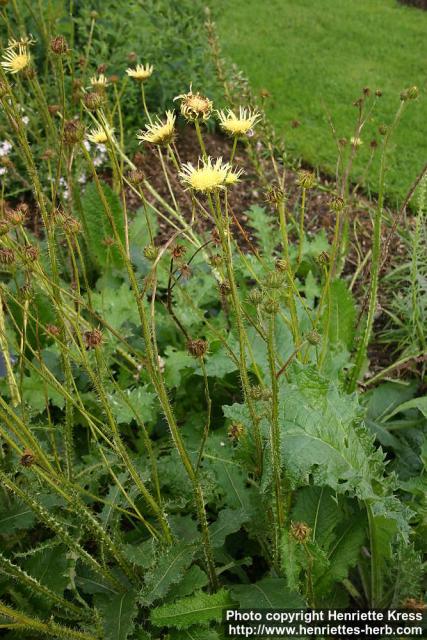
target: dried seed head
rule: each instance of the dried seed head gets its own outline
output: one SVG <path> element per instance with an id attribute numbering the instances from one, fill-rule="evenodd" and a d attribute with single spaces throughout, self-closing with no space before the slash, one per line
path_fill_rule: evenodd
<path id="1" fill-rule="evenodd" d="M 318 332 L 317 332 L 313 330 L 306 334 L 306 338 L 310 345 L 317 346 L 321 341 L 321 337 Z"/>
<path id="2" fill-rule="evenodd" d="M 288 261 L 284 259 L 277 259 L 275 263 L 275 269 L 280 272 L 286 272 L 288 269 Z"/>
<path id="3" fill-rule="evenodd" d="M 219 284 L 219 289 L 221 296 L 226 296 L 230 294 L 231 290 L 230 282 L 228 280 L 224 280 L 220 283 Z"/>
<path id="4" fill-rule="evenodd" d="M 23 206 L 20 205 L 15 209 L 10 210 L 6 212 L 6 217 L 8 221 L 11 225 L 18 226 L 23 224 L 26 218 L 28 211 L 27 205 Z"/>
<path id="5" fill-rule="evenodd" d="M 157 257 L 159 252 L 159 249 L 154 245 L 150 244 L 150 245 L 145 246 L 143 250 L 143 254 L 146 259 L 150 261 L 154 261 Z"/>
<path id="6" fill-rule="evenodd" d="M 189 353 L 194 357 L 201 357 L 205 356 L 208 350 L 208 346 L 209 346 L 207 341 L 203 339 L 195 339 L 187 341 L 187 348 Z"/>
<path id="7" fill-rule="evenodd" d="M 72 235 L 74 235 L 80 233 L 82 229 L 80 222 L 75 218 L 71 216 L 66 216 L 62 221 L 62 223 L 65 233 Z"/>
<path id="8" fill-rule="evenodd" d="M 264 294 L 262 290 L 258 288 L 253 288 L 249 293 L 248 298 L 249 302 L 256 306 L 262 303 L 262 302 L 264 298 Z"/>
<path id="9" fill-rule="evenodd" d="M 98 65 L 97 69 L 97 73 L 100 74 L 104 74 L 106 71 L 108 65 L 105 63 L 101 63 L 103 64 Z"/>
<path id="10" fill-rule="evenodd" d="M 52 337 L 56 337 L 60 335 L 60 328 L 56 325 L 52 324 L 48 324 L 47 326 L 46 324 L 45 330 L 46 334 Z"/>
<path id="11" fill-rule="evenodd" d="M 10 228 L 9 223 L 4 219 L 0 219 L 0 236 L 4 236 L 5 235 L 9 232 Z"/>
<path id="12" fill-rule="evenodd" d="M 97 92 L 93 91 L 88 93 L 84 94 L 83 102 L 87 108 L 91 111 L 95 111 L 101 108 L 105 102 L 105 98 L 104 94 Z"/>
<path id="13" fill-rule="evenodd" d="M 331 210 L 337 213 L 341 212 L 343 210 L 344 206 L 344 202 L 343 198 L 337 195 L 335 195 L 331 198 L 330 202 L 330 206 Z"/>
<path id="14" fill-rule="evenodd" d="M 91 330 L 85 331 L 83 335 L 83 339 L 85 346 L 87 350 L 93 349 L 101 345 L 103 338 L 102 332 L 97 328 Z"/>
<path id="15" fill-rule="evenodd" d="M 187 248 L 183 245 L 176 244 L 170 249 L 173 259 L 178 260 L 182 258 L 186 253 L 187 252 Z"/>
<path id="16" fill-rule="evenodd" d="M 371 92 L 370 88 L 368 87 L 364 87 L 363 90 L 363 95 L 367 97 L 370 96 Z"/>
<path id="17" fill-rule="evenodd" d="M 30 301 L 32 300 L 34 296 L 34 292 L 30 284 L 25 284 L 25 285 L 21 287 L 19 291 L 22 298 L 26 301 Z"/>
<path id="18" fill-rule="evenodd" d="M 52 39 L 50 44 L 51 50 L 54 54 L 58 55 L 62 55 L 68 52 L 68 47 L 67 42 L 63 36 L 57 36 Z"/>
<path id="19" fill-rule="evenodd" d="M 30 449 L 26 448 L 24 450 L 20 460 L 20 464 L 25 467 L 31 467 L 36 461 L 36 457 L 35 455 Z"/>
<path id="20" fill-rule="evenodd" d="M 55 157 L 55 151 L 52 149 L 48 148 L 42 153 L 41 158 L 41 159 L 45 161 L 49 161 Z"/>
<path id="21" fill-rule="evenodd" d="M 305 543 L 309 538 L 311 534 L 311 529 L 306 523 L 302 522 L 296 522 L 291 524 L 291 534 L 297 542 L 301 543 Z"/>
<path id="22" fill-rule="evenodd" d="M 240 440 L 245 433 L 245 428 L 243 424 L 239 422 L 235 423 L 232 423 L 228 428 L 228 436 L 232 441 L 236 441 Z"/>
<path id="23" fill-rule="evenodd" d="M 38 246 L 34 245 L 27 245 L 24 249 L 24 257 L 26 261 L 31 262 L 35 262 L 38 258 L 40 254 L 40 251 Z"/>
<path id="24" fill-rule="evenodd" d="M 181 113 L 187 120 L 192 121 L 199 119 L 207 120 L 210 116 L 212 111 L 213 105 L 212 101 L 205 96 L 201 95 L 199 92 L 193 93 L 190 85 L 190 89 L 188 93 L 180 95 L 174 98 L 174 100 L 180 99 L 181 103 L 180 107 Z"/>
<path id="25" fill-rule="evenodd" d="M 285 195 L 284 190 L 276 186 L 272 186 L 267 190 L 265 197 L 266 202 L 273 206 L 276 206 L 282 202 L 283 202 Z"/>
<path id="26" fill-rule="evenodd" d="M 85 127 L 83 123 L 76 119 L 74 120 L 70 120 L 65 122 L 64 127 L 64 142 L 69 145 L 73 145 L 82 141 L 84 137 L 85 131 Z"/>
<path id="27" fill-rule="evenodd" d="M 0 247 L 0 264 L 4 264 L 9 265 L 13 264 L 15 260 L 15 254 L 13 250 L 8 248 L 2 247 Z"/>
<path id="28" fill-rule="evenodd" d="M 382 90 L 378 89 L 375 92 L 376 97 L 381 97 L 382 95 Z"/>
<path id="29" fill-rule="evenodd" d="M 223 260 L 221 256 L 217 254 L 210 257 L 209 262 L 212 267 L 218 267 L 222 264 Z"/>
<path id="30" fill-rule="evenodd" d="M 338 141 L 340 146 L 344 147 L 345 146 L 348 144 L 348 140 L 345 138 L 340 138 Z"/>
<path id="31" fill-rule="evenodd" d="M 370 148 L 374 150 L 375 149 L 378 147 L 378 141 L 376 139 L 372 139 L 370 142 Z"/>
<path id="32" fill-rule="evenodd" d="M 137 170 L 130 171 L 127 176 L 130 183 L 135 186 L 139 185 L 143 183 L 145 178 L 144 174 L 141 170 L 135 169 Z"/>
<path id="33" fill-rule="evenodd" d="M 314 187 L 315 183 L 315 177 L 313 173 L 309 171 L 303 170 L 302 170 L 298 172 L 297 177 L 297 184 L 302 188 L 306 189 L 310 189 Z"/>
<path id="34" fill-rule="evenodd" d="M 52 105 L 48 105 L 48 110 L 51 115 L 55 115 L 61 111 L 61 108 L 59 104 L 50 104 Z"/>
<path id="35" fill-rule="evenodd" d="M 180 271 L 181 277 L 185 280 L 189 280 L 192 275 L 192 271 L 189 265 L 187 264 L 182 264 L 180 267 Z"/>

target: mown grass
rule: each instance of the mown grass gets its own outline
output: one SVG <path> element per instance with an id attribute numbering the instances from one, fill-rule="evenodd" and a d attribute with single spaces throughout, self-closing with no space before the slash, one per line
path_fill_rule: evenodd
<path id="1" fill-rule="evenodd" d="M 418 85 L 421 95 L 406 113 L 393 140 L 395 151 L 387 176 L 386 188 L 391 205 L 400 200 L 427 158 L 427 138 L 425 130 L 427 112 L 426 91 L 427 69 L 427 13 L 400 5 L 394 0 L 321 0 L 270 0 L 262 4 L 257 0 L 218 0 L 212 7 L 225 56 L 239 65 L 246 74 L 255 90 L 265 88 L 272 94 L 266 104 L 267 113 L 279 132 L 285 134 L 288 150 L 291 155 L 329 172 L 334 172 L 337 150 L 328 121 L 328 114 L 332 117 L 339 138 L 352 136 L 357 113 L 353 104 L 363 86 L 383 90 L 383 95 L 362 137 L 364 142 L 353 170 L 353 180 L 359 180 L 370 157 L 370 140 L 379 138 L 377 129 L 379 124 L 391 122 L 395 112 L 401 90 L 410 85 Z M 368 187 L 375 192 L 378 178 L 377 164 L 374 160 L 374 170 L 369 172 Z M 294 120 L 302 122 L 298 128 L 291 127 Z"/>

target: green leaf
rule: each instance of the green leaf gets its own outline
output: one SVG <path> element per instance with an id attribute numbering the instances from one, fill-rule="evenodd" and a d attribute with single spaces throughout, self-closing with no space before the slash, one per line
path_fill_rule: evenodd
<path id="1" fill-rule="evenodd" d="M 295 377 L 293 383 L 282 387 L 281 396 L 282 452 L 284 462 L 289 472 L 298 482 L 311 473 L 316 485 L 327 485 L 340 493 L 348 492 L 360 498 L 376 498 L 377 495 L 373 488 L 373 480 L 382 482 L 384 471 L 382 451 L 373 449 L 373 439 L 361 421 L 361 410 L 356 396 L 343 395 L 334 384 L 316 372 L 314 368 L 294 365 Z"/>
<path id="2" fill-rule="evenodd" d="M 158 558 L 156 566 L 147 574 L 144 587 L 140 597 L 140 602 L 146 606 L 150 605 L 156 600 L 165 596 L 173 584 L 175 584 L 181 580 L 185 571 L 191 563 L 195 552 L 195 547 L 184 542 L 181 542 L 161 553 Z"/>
<path id="3" fill-rule="evenodd" d="M 126 640 L 134 629 L 134 619 L 137 613 L 137 594 L 131 591 L 118 594 L 111 597 L 104 595 L 96 596 L 96 605 L 99 609 L 102 615 L 102 620 L 104 628 L 105 640 Z"/>
<path id="4" fill-rule="evenodd" d="M 46 382 L 38 375 L 36 371 L 31 370 L 29 375 L 24 375 L 22 382 L 22 393 L 24 401 L 29 405 L 34 413 L 42 413 L 46 408 L 46 399 L 51 405 L 62 409 L 65 404 L 64 396 L 59 393 L 56 389 Z"/>
<path id="5" fill-rule="evenodd" d="M 13 531 L 31 528 L 34 524 L 35 520 L 34 512 L 25 505 L 24 503 L 14 502 L 6 508 L 4 504 L 0 513 L 0 534 L 11 534 Z"/>
<path id="6" fill-rule="evenodd" d="M 173 594 L 173 599 L 181 598 L 190 595 L 208 585 L 208 578 L 205 572 L 201 570 L 199 566 L 193 565 L 189 569 L 180 583 L 174 587 Z"/>
<path id="7" fill-rule="evenodd" d="M 230 534 L 239 531 L 243 524 L 248 521 L 249 517 L 244 509 L 233 509 L 227 508 L 220 512 L 216 521 L 209 527 L 210 533 L 211 543 L 213 547 L 221 547 L 224 545 L 226 537 Z"/>
<path id="8" fill-rule="evenodd" d="M 155 626 L 160 627 L 173 627 L 179 629 L 186 629 L 194 625 L 208 624 L 212 621 L 221 621 L 224 609 L 232 605 L 232 601 L 227 590 L 223 589 L 214 594 L 208 594 L 201 592 L 195 595 L 181 599 L 172 604 L 166 604 L 153 609 L 150 614 L 151 623 Z"/>
<path id="9" fill-rule="evenodd" d="M 385 419 L 386 420 L 390 419 L 398 413 L 404 412 L 413 409 L 418 409 L 427 419 L 427 395 L 422 397 L 414 398 L 401 404 L 394 409 Z"/>
<path id="10" fill-rule="evenodd" d="M 324 333 L 328 334 L 330 344 L 333 346 L 343 344 L 349 351 L 352 347 L 354 336 L 356 311 L 354 299 L 346 284 L 343 280 L 336 280 L 331 284 L 329 293 L 330 299 L 330 312 L 328 317 L 328 309 L 325 309 L 323 316 Z"/>
<path id="11" fill-rule="evenodd" d="M 82 220 L 85 232 L 87 233 L 91 256 L 99 267 L 104 268 L 108 266 L 120 267 L 122 262 L 118 248 L 115 246 L 108 246 L 104 241 L 114 236 L 110 222 L 97 187 L 95 183 L 93 182 L 87 185 L 81 200 L 84 216 Z M 101 188 L 107 203 L 117 231 L 122 243 L 124 243 L 124 225 L 122 208 L 120 202 L 119 196 L 105 183 L 101 183 Z"/>
<path id="12" fill-rule="evenodd" d="M 93 292 L 91 297 L 92 303 L 94 308 L 113 329 L 120 330 L 121 335 L 125 337 L 131 334 L 130 329 L 124 330 L 124 325 L 132 324 L 138 326 L 140 323 L 140 318 L 135 298 L 127 283 L 121 283 L 119 287 L 114 281 L 108 285 L 103 283 L 101 293 Z M 98 287 L 100 285 L 98 280 Z"/>
<path id="13" fill-rule="evenodd" d="M 273 609 L 282 608 L 305 608 L 305 602 L 298 593 L 289 590 L 285 579 L 279 578 L 268 577 L 256 583 L 245 585 L 236 585 L 231 588 L 232 595 L 238 602 L 241 608 Z"/>
<path id="14" fill-rule="evenodd" d="M 278 243 L 278 238 L 277 231 L 274 226 L 272 216 L 268 214 L 265 208 L 254 204 L 247 210 L 244 212 L 248 219 L 248 223 L 253 229 L 261 252 L 267 256 L 271 256 Z"/>
<path id="15" fill-rule="evenodd" d="M 32 576 L 55 592 L 62 595 L 68 583 L 67 566 L 66 548 L 62 545 L 55 548 L 48 548 L 40 550 L 23 563 L 23 568 Z"/>
<path id="16" fill-rule="evenodd" d="M 108 396 L 112 412 L 118 423 L 129 423 L 135 419 L 135 414 L 131 407 L 135 410 L 137 416 L 141 418 L 143 422 L 154 422 L 157 418 L 158 410 L 155 404 L 156 394 L 148 391 L 146 386 L 140 386 L 133 389 L 125 389 L 122 394 L 116 391 Z"/>

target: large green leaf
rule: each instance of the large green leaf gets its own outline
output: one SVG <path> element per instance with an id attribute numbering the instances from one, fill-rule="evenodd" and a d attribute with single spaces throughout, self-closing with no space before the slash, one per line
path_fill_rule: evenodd
<path id="1" fill-rule="evenodd" d="M 353 297 L 344 280 L 336 280 L 331 284 L 329 293 L 330 307 L 326 309 L 323 316 L 324 332 L 328 334 L 330 345 L 344 345 L 347 349 L 351 350 L 354 337 L 356 310 Z"/>
<path id="2" fill-rule="evenodd" d="M 220 621 L 224 610 L 232 605 L 232 601 L 229 592 L 223 589 L 214 594 L 209 594 L 201 592 L 193 596 L 181 599 L 172 604 L 166 604 L 156 608 L 151 611 L 150 618 L 152 624 L 158 627 L 173 627 L 179 629 L 185 629 L 195 625 L 209 624 L 212 621 Z"/>
<path id="3" fill-rule="evenodd" d="M 120 267 L 122 262 L 117 246 L 109 245 L 109 239 L 114 238 L 113 230 L 101 196 L 95 183 L 91 182 L 86 188 L 81 200 L 84 215 L 83 220 L 83 224 L 87 239 L 91 257 L 98 266 L 104 268 L 108 266 Z M 101 188 L 109 211 L 112 218 L 118 234 L 122 243 L 124 243 L 124 224 L 122 208 L 120 202 L 119 196 L 105 183 L 101 183 Z"/>
<path id="4" fill-rule="evenodd" d="M 290 591 L 284 578 L 278 578 L 268 577 L 256 583 L 245 585 L 237 585 L 232 587 L 231 592 L 234 597 L 242 608 L 272 609 L 285 608 L 305 608 L 305 602 L 298 593 Z"/>
<path id="5" fill-rule="evenodd" d="M 100 595 L 96 597 L 96 606 L 101 612 L 105 636 L 105 640 L 126 640 L 134 629 L 134 619 L 137 613 L 137 594 L 133 591 L 127 591 L 129 592 L 117 594 L 111 597 L 106 595 Z"/>
<path id="6" fill-rule="evenodd" d="M 185 542 L 181 542 L 164 551 L 159 555 L 158 560 L 154 568 L 147 573 L 145 581 L 145 585 L 140 596 L 140 602 L 145 605 L 149 605 L 155 601 L 165 596 L 173 585 L 181 581 L 186 570 L 191 563 L 195 552 L 195 545 L 190 545 Z"/>

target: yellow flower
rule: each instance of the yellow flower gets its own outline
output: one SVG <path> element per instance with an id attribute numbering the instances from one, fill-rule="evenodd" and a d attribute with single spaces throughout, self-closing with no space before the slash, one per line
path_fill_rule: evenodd
<path id="1" fill-rule="evenodd" d="M 350 141 L 353 146 L 354 147 L 358 147 L 363 144 L 361 138 L 357 137 L 351 137 Z"/>
<path id="2" fill-rule="evenodd" d="M 105 89 L 108 85 L 109 84 L 107 79 L 105 75 L 100 73 L 99 77 L 95 76 L 90 79 L 90 85 L 96 89 Z"/>
<path id="3" fill-rule="evenodd" d="M 211 100 L 197 92 L 193 95 L 191 85 L 188 93 L 179 95 L 174 98 L 174 100 L 181 99 L 181 106 L 180 104 L 181 114 L 188 120 L 195 120 L 199 118 L 206 120 L 210 117 L 212 111 L 213 105 Z"/>
<path id="4" fill-rule="evenodd" d="M 210 193 L 214 191 L 236 183 L 241 175 L 241 171 L 237 172 L 233 172 L 229 163 L 223 163 L 222 158 L 220 158 L 215 161 L 209 157 L 201 162 L 196 169 L 191 163 L 187 163 L 182 166 L 182 170 L 179 175 L 181 180 L 188 188 L 204 193 Z"/>
<path id="5" fill-rule="evenodd" d="M 137 137 L 141 142 L 147 142 L 156 145 L 167 145 L 173 140 L 175 132 L 175 123 L 176 117 L 172 111 L 166 111 L 166 120 L 162 121 L 158 116 L 156 121 L 146 125 L 146 131 L 142 130 L 138 132 Z"/>
<path id="6" fill-rule="evenodd" d="M 152 74 L 154 69 L 153 65 L 146 64 L 146 66 L 139 64 L 134 68 L 129 68 L 125 71 L 129 77 L 133 78 L 138 81 L 143 82 L 149 78 Z"/>
<path id="7" fill-rule="evenodd" d="M 107 123 L 103 123 L 94 128 L 90 130 L 89 134 L 87 134 L 87 139 L 91 142 L 95 144 L 104 144 L 112 138 L 114 133 L 114 129 L 110 127 Z"/>
<path id="8" fill-rule="evenodd" d="M 232 136 L 242 136 L 247 134 L 261 118 L 261 113 L 248 109 L 240 107 L 238 116 L 232 110 L 228 109 L 227 112 L 222 111 L 218 111 L 220 127 L 228 134 Z"/>
<path id="9" fill-rule="evenodd" d="M 4 69 L 7 73 L 15 74 L 18 73 L 24 69 L 30 64 L 31 58 L 30 54 L 26 45 L 19 43 L 11 44 L 9 48 L 4 52 L 1 64 Z"/>

